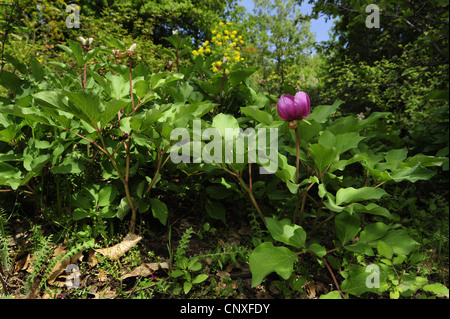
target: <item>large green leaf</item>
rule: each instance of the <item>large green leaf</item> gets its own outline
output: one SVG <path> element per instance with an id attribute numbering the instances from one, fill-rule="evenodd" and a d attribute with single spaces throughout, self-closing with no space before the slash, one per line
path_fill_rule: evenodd
<path id="1" fill-rule="evenodd" d="M 80 43 L 74 41 L 70 39 L 67 39 L 67 41 L 70 47 L 71 51 L 71 57 L 75 59 L 78 65 L 80 66 L 84 65 L 85 61 L 85 58 L 83 50 Z M 69 53 L 69 51 L 65 51 L 68 53 Z"/>
<path id="2" fill-rule="evenodd" d="M 396 170 L 392 171 L 390 175 L 395 182 L 398 182 L 406 180 L 414 183 L 419 180 L 428 180 L 434 176 L 437 173 L 424 167 L 421 167 L 420 162 L 411 167 L 406 165 L 402 165 Z"/>
<path id="3" fill-rule="evenodd" d="M 109 122 L 117 116 L 118 116 L 118 112 L 124 108 L 126 108 L 124 107 L 130 103 L 122 100 L 120 100 L 112 99 L 105 104 L 105 111 L 101 114 L 100 123 L 100 127 L 101 129 L 105 127 Z"/>
<path id="4" fill-rule="evenodd" d="M 360 220 L 358 214 L 353 214 L 351 215 L 345 211 L 338 214 L 335 218 L 335 228 L 339 239 L 342 244 L 346 243 L 355 237 L 358 233 L 360 229 Z"/>
<path id="5" fill-rule="evenodd" d="M 392 247 L 394 253 L 401 255 L 408 255 L 414 249 L 420 245 L 409 236 L 406 230 L 401 229 L 399 230 L 391 230 L 384 235 L 380 240 L 381 240 Z"/>
<path id="6" fill-rule="evenodd" d="M 363 231 L 361 231 L 359 238 L 359 242 L 369 243 L 373 241 L 377 240 L 381 238 L 387 233 L 390 228 L 391 227 L 381 222 L 375 222 L 377 223 L 370 224 L 366 226 L 365 227 Z"/>
<path id="7" fill-rule="evenodd" d="M 166 225 L 167 220 L 168 216 L 168 209 L 164 202 L 156 198 L 151 198 L 150 200 L 151 208 L 153 216 L 159 220 L 163 225 Z"/>
<path id="8" fill-rule="evenodd" d="M 9 186 L 15 190 L 20 184 L 21 174 L 20 170 L 13 166 L 9 164 L 2 162 L 0 162 L 0 185 L 5 185 Z"/>
<path id="9" fill-rule="evenodd" d="M 229 80 L 231 84 L 231 85 L 235 86 L 244 81 L 258 69 L 257 67 L 250 67 L 252 68 L 243 69 L 239 69 L 231 72 L 229 76 Z"/>
<path id="10" fill-rule="evenodd" d="M 360 141 L 364 139 L 365 137 L 360 136 L 358 132 L 349 132 L 337 135 L 334 135 L 331 131 L 325 130 L 320 136 L 318 142 L 327 148 L 331 149 L 335 148 L 338 154 L 341 154 L 349 150 L 357 147 Z"/>
<path id="11" fill-rule="evenodd" d="M 99 96 L 93 93 L 89 92 L 64 92 L 69 99 L 70 113 L 82 119 L 91 126 L 96 129 L 98 129 L 97 122 L 101 119 L 102 114 L 105 110 L 105 106 L 101 102 Z"/>
<path id="12" fill-rule="evenodd" d="M 392 219 L 393 217 L 387 209 L 378 205 L 374 203 L 369 203 L 369 204 L 365 206 L 359 203 L 351 203 L 345 207 L 345 210 L 350 213 L 357 212 L 366 213 L 376 215 L 383 216 L 389 219 Z"/>
<path id="13" fill-rule="evenodd" d="M 72 157 L 66 157 L 61 163 L 54 167 L 49 171 L 54 174 L 78 174 L 84 171 L 85 167 L 83 163 L 80 161 Z"/>
<path id="14" fill-rule="evenodd" d="M 369 200 L 379 200 L 382 196 L 388 194 L 384 190 L 380 188 L 364 187 L 357 189 L 352 187 L 347 188 L 341 188 L 337 191 L 336 196 L 336 204 L 339 205 L 354 202 Z"/>
<path id="15" fill-rule="evenodd" d="M 321 144 L 312 144 L 309 149 L 310 154 L 320 172 L 322 172 L 330 165 L 334 162 L 338 160 L 339 156 L 337 151 L 335 147 L 331 148 L 327 148 L 327 147 Z"/>
<path id="16" fill-rule="evenodd" d="M 276 247 L 270 242 L 264 242 L 255 248 L 251 254 L 250 253 L 249 262 L 250 270 L 252 274 L 252 287 L 259 285 L 268 274 L 275 272 L 286 280 L 289 278 L 293 271 L 293 266 L 299 253 L 294 252 L 285 247 Z"/>
<path id="17" fill-rule="evenodd" d="M 0 85 L 10 90 L 15 92 L 21 81 L 21 80 L 17 75 L 13 73 L 3 69 L 1 73 L 0 74 Z"/>
<path id="18" fill-rule="evenodd" d="M 390 283 L 388 279 L 386 274 L 383 272 L 383 268 L 375 266 L 373 268 L 369 267 L 365 267 L 357 265 L 353 265 L 349 267 L 348 276 L 342 283 L 340 287 L 342 291 L 358 296 L 366 292 L 371 292 L 381 294 L 385 291 L 390 288 Z M 372 278 L 376 279 L 378 280 L 372 280 Z"/>
<path id="19" fill-rule="evenodd" d="M 118 192 L 117 188 L 113 185 L 107 185 L 103 187 L 99 190 L 98 197 L 98 202 L 97 204 L 99 207 L 110 206 L 118 194 Z"/>
<path id="20" fill-rule="evenodd" d="M 208 199 L 206 203 L 205 208 L 209 216 L 215 219 L 221 220 L 225 225 L 226 223 L 226 210 L 224 206 L 218 201 L 213 201 Z"/>
<path id="21" fill-rule="evenodd" d="M 239 124 L 235 117 L 231 115 L 227 114 L 219 113 L 213 119 L 212 123 L 212 127 L 218 129 L 223 139 L 226 135 L 226 129 L 239 129 Z"/>
<path id="22" fill-rule="evenodd" d="M 301 226 L 293 224 L 290 220 L 286 218 L 280 221 L 273 218 L 268 217 L 266 220 L 268 229 L 270 233 L 274 239 L 283 243 L 289 245 L 293 246 L 297 248 L 301 248 L 305 246 L 306 238 L 306 233 Z"/>
<path id="23" fill-rule="evenodd" d="M 273 118 L 272 115 L 265 111 L 260 110 L 254 105 L 249 105 L 251 106 L 241 107 L 242 114 L 243 112 L 245 115 L 250 117 L 261 123 L 268 125 L 269 125 L 273 122 Z"/>
<path id="24" fill-rule="evenodd" d="M 26 107 L 28 108 L 11 105 L 4 105 L 0 106 L 0 113 L 8 114 L 12 114 L 26 119 L 44 124 L 51 124 L 51 123 L 44 113 L 39 110 L 38 108 L 34 107 Z"/>
<path id="25" fill-rule="evenodd" d="M 313 109 L 311 113 L 308 117 L 308 120 L 312 119 L 313 120 L 319 123 L 321 123 L 325 122 L 330 115 L 335 113 L 340 104 L 342 104 L 342 101 L 336 101 L 331 105 L 324 105 L 318 106 L 314 108 Z"/>

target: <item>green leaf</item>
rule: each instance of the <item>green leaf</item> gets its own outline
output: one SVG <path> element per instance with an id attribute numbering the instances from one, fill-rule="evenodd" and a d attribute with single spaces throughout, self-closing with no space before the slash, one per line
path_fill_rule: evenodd
<path id="1" fill-rule="evenodd" d="M 340 287 L 342 291 L 358 296 L 366 292 L 371 292 L 381 294 L 389 288 L 390 284 L 387 277 L 380 268 L 372 268 L 364 267 L 357 265 L 353 265 L 348 268 L 348 276 L 342 283 Z M 373 277 L 376 280 L 372 280 Z"/>
<path id="2" fill-rule="evenodd" d="M 107 185 L 103 187 L 99 190 L 98 197 L 98 206 L 102 207 L 111 205 L 111 204 L 114 200 L 118 194 L 118 189 L 113 185 Z"/>
<path id="3" fill-rule="evenodd" d="M 166 225 L 167 220 L 168 216 L 168 210 L 167 206 L 163 202 L 156 198 L 151 198 L 150 200 L 151 208 L 153 216 L 159 220 L 163 225 Z"/>
<path id="4" fill-rule="evenodd" d="M 324 123 L 328 117 L 330 115 L 335 113 L 340 104 L 342 104 L 342 101 L 336 101 L 331 105 L 323 105 L 315 107 L 311 113 L 308 117 L 308 119 L 313 120 L 314 120 L 319 123 Z"/>
<path id="5" fill-rule="evenodd" d="M 164 73 L 156 73 L 151 75 L 150 82 L 150 88 L 154 90 L 162 86 L 171 82 L 176 81 L 183 79 L 184 75 L 182 74 L 166 72 L 162 72 Z"/>
<path id="6" fill-rule="evenodd" d="M 0 162 L 0 185 L 5 185 L 9 186 L 15 190 L 20 184 L 21 183 L 17 181 L 15 181 L 20 179 L 21 177 L 21 173 L 19 169 L 9 164 L 2 162 Z"/>
<path id="7" fill-rule="evenodd" d="M 184 293 L 187 294 L 188 294 L 192 287 L 192 283 L 187 281 L 185 283 L 184 281 L 183 287 Z"/>
<path id="8" fill-rule="evenodd" d="M 215 219 L 221 220 L 224 223 L 226 223 L 226 210 L 222 204 L 218 201 L 212 201 L 208 199 L 206 203 L 206 204 L 205 208 L 209 216 Z"/>
<path id="9" fill-rule="evenodd" d="M 69 105 L 72 104 L 74 105 L 70 107 L 70 113 L 82 119 L 91 126 L 98 130 L 97 123 L 100 119 L 102 114 L 105 110 L 104 104 L 103 106 L 98 95 L 90 92 L 64 92 L 69 99 Z"/>
<path id="10" fill-rule="evenodd" d="M 112 98 L 116 100 L 119 100 L 124 97 L 130 95 L 130 87 L 129 80 L 127 80 L 123 77 L 119 75 L 113 75 L 112 73 L 108 73 L 104 76 L 108 81 L 109 88 L 109 92 Z"/>
<path id="11" fill-rule="evenodd" d="M 40 82 L 44 80 L 44 75 L 45 73 L 40 63 L 36 60 L 37 59 L 33 57 L 29 60 L 31 61 L 31 66 L 33 78 L 38 82 Z"/>
<path id="12" fill-rule="evenodd" d="M 235 86 L 244 81 L 258 69 L 257 67 L 250 67 L 252 68 L 243 69 L 239 69 L 235 71 L 232 71 L 229 76 L 229 80 L 231 84 L 231 85 Z"/>
<path id="13" fill-rule="evenodd" d="M 51 123 L 45 113 L 41 112 L 38 108 L 34 107 L 26 107 L 28 108 L 11 105 L 3 105 L 1 106 L 0 107 L 0 113 L 5 114 L 12 114 L 23 118 L 28 119 L 34 122 L 38 122 L 44 124 L 51 125 Z M 7 127 L 9 128 L 13 128 L 11 125 Z"/>
<path id="14" fill-rule="evenodd" d="M 371 203 L 365 206 L 359 203 L 353 203 L 346 206 L 344 209 L 350 213 L 356 212 L 365 213 L 376 215 L 383 216 L 389 219 L 393 219 L 393 217 L 387 209 L 378 205 L 374 203 Z"/>
<path id="15" fill-rule="evenodd" d="M 355 237 L 358 233 L 360 229 L 360 220 L 357 214 L 353 214 L 351 215 L 344 211 L 340 213 L 335 217 L 335 228 L 337 232 L 337 235 L 342 244 L 344 244 Z"/>
<path id="16" fill-rule="evenodd" d="M 11 91 L 16 92 L 17 86 L 18 88 L 21 81 L 21 80 L 17 75 L 6 70 L 2 70 L 0 74 L 0 85 Z"/>
<path id="17" fill-rule="evenodd" d="M 117 212 L 117 217 L 121 220 L 124 218 L 130 209 L 131 208 L 128 201 L 126 197 L 123 197 L 120 202 Z"/>
<path id="18" fill-rule="evenodd" d="M 338 153 L 339 154 L 341 154 L 351 149 L 352 149 L 356 148 L 361 140 L 365 139 L 365 137 L 361 136 L 360 136 L 358 132 L 347 132 L 349 133 L 340 134 L 336 136 L 336 142 L 335 146 Z"/>
<path id="19" fill-rule="evenodd" d="M 71 50 L 69 51 L 65 50 L 71 57 L 75 59 L 78 65 L 79 66 L 83 66 L 85 62 L 84 59 L 84 53 L 80 43 L 74 41 L 70 39 L 66 39 L 69 44 Z"/>
<path id="20" fill-rule="evenodd" d="M 320 172 L 324 172 L 326 168 L 334 162 L 338 160 L 338 153 L 335 147 L 331 148 L 328 148 L 321 144 L 311 144 L 309 150 L 310 154 Z"/>
<path id="21" fill-rule="evenodd" d="M 130 103 L 125 101 L 120 100 L 112 99 L 105 104 L 105 111 L 101 114 L 100 123 L 100 128 L 102 129 L 113 119 L 117 116 L 118 116 L 118 112 L 124 108 Z"/>
<path id="22" fill-rule="evenodd" d="M 314 253 L 320 258 L 321 258 L 326 255 L 326 249 L 322 246 L 318 244 L 314 243 L 307 248 L 307 251 L 310 251 Z"/>
<path id="23" fill-rule="evenodd" d="M 448 299 L 449 292 L 449 288 L 448 288 L 444 285 L 440 283 L 432 283 L 434 284 L 430 284 L 423 286 L 423 289 L 424 291 L 433 293 L 437 295 L 446 295 Z"/>
<path id="24" fill-rule="evenodd" d="M 390 174 L 392 178 L 395 182 L 399 182 L 405 180 L 407 180 L 414 183 L 419 180 L 428 180 L 434 176 L 437 173 L 435 172 L 420 166 L 420 163 L 418 163 L 413 167 L 405 166 L 401 166 L 400 168 L 395 170 Z"/>
<path id="25" fill-rule="evenodd" d="M 381 222 L 375 222 L 377 223 L 370 224 L 366 226 L 365 226 L 364 230 L 361 231 L 359 238 L 359 242 L 365 243 L 369 243 L 373 241 L 377 240 L 381 238 L 387 233 L 390 228 L 391 227 Z"/>
<path id="26" fill-rule="evenodd" d="M 80 161 L 72 157 L 66 157 L 61 163 L 51 169 L 51 173 L 56 174 L 78 174 L 84 171 L 85 167 L 83 163 Z"/>
<path id="27" fill-rule="evenodd" d="M 239 129 L 239 124 L 235 117 L 229 114 L 218 113 L 213 119 L 212 122 L 212 127 L 217 128 L 219 131 L 223 139 L 226 135 L 226 129 Z"/>
<path id="28" fill-rule="evenodd" d="M 256 105 L 249 105 L 251 106 L 241 107 L 241 112 L 250 117 L 261 123 L 268 125 L 269 125 L 273 122 L 273 118 L 272 115 L 265 111 L 262 111 L 258 109 Z"/>
<path id="29" fill-rule="evenodd" d="M 415 248 L 420 245 L 409 236 L 406 230 L 403 229 L 399 230 L 390 230 L 385 236 L 380 239 L 392 247 L 394 253 L 401 255 L 407 255 Z"/>
<path id="30" fill-rule="evenodd" d="M 322 127 L 320 123 L 316 122 L 315 121 L 310 124 L 312 125 L 307 124 L 304 120 L 298 122 L 297 129 L 298 129 L 300 142 L 302 146 L 307 147 L 309 142 L 312 138 L 317 136 L 322 129 Z M 294 139 L 295 141 L 295 136 Z"/>
<path id="31" fill-rule="evenodd" d="M 377 249 L 379 254 L 385 257 L 390 260 L 393 256 L 393 250 L 391 246 L 383 241 L 379 240 L 381 241 L 378 241 Z"/>
<path id="32" fill-rule="evenodd" d="M 348 203 L 353 202 L 369 200 L 378 200 L 383 196 L 387 194 L 384 190 L 380 188 L 364 187 L 357 189 L 352 187 L 347 188 L 341 188 L 337 191 L 336 196 L 336 204 L 339 205 Z"/>
<path id="33" fill-rule="evenodd" d="M 297 248 L 301 248 L 305 246 L 306 238 L 306 233 L 301 226 L 296 225 L 291 223 L 289 219 L 286 218 L 280 221 L 273 218 L 266 218 L 267 227 L 271 234 L 274 239 L 283 243 L 289 245 L 293 246 Z"/>
<path id="34" fill-rule="evenodd" d="M 334 290 L 326 294 L 322 294 L 319 298 L 320 299 L 342 299 L 342 297 L 338 290 Z"/>
<path id="35" fill-rule="evenodd" d="M 205 274 L 200 274 L 198 275 L 193 279 L 192 284 L 198 284 L 204 281 L 209 278 L 209 275 Z"/>
<path id="36" fill-rule="evenodd" d="M 270 242 L 265 242 L 256 247 L 250 255 L 249 260 L 250 270 L 252 274 L 252 288 L 260 284 L 267 275 L 273 272 L 275 272 L 285 280 L 289 279 L 293 271 L 293 266 L 299 253 L 294 252 L 285 247 L 276 247 Z"/>

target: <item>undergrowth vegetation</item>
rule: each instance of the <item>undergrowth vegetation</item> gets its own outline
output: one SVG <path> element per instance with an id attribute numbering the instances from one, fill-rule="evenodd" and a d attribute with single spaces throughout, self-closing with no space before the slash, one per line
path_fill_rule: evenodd
<path id="1" fill-rule="evenodd" d="M 84 28 L 60 31 L 53 25 L 52 49 L 40 51 L 30 45 L 31 54 L 25 57 L 9 48 L 25 45 L 16 39 L 30 34 L 30 29 L 14 26 L 13 21 L 37 22 L 35 15 L 22 16 L 36 8 L 18 0 L 12 2 L 3 22 L 0 85 L 0 297 L 15 298 L 341 298 L 448 298 L 449 229 L 448 224 L 448 94 L 439 78 L 448 71 L 448 60 L 435 70 L 427 70 L 428 85 L 412 66 L 410 86 L 381 92 L 359 83 L 361 77 L 379 81 L 389 68 L 389 81 L 394 81 L 396 68 L 411 67 L 405 56 L 390 62 L 349 61 L 347 57 L 325 53 L 309 59 L 302 51 L 294 57 L 278 53 L 303 49 L 281 41 L 273 53 L 247 32 L 266 25 L 253 15 L 253 27 L 239 21 L 242 11 L 227 12 L 232 22 L 218 19 L 225 15 L 224 8 L 216 8 L 214 19 L 206 24 L 184 25 L 176 11 L 164 30 L 141 27 L 142 20 L 130 1 L 125 12 L 136 18 L 135 25 L 121 24 L 128 35 L 121 38 L 105 29 L 97 36 Z M 107 8 L 78 2 L 91 9 L 86 22 L 89 26 L 97 15 L 100 26 L 108 24 Z M 307 63 L 305 85 L 296 85 L 299 70 L 285 66 L 289 63 Z M 299 118 L 280 117 L 282 105 L 303 108 Z M 285 24 L 270 29 L 295 33 L 290 16 L 286 13 Z M 160 35 L 154 42 L 141 38 L 144 29 Z M 277 69 L 277 80 L 263 81 L 269 69 Z M 47 18 L 46 1 L 39 1 L 43 22 Z M 427 54 L 419 50 L 408 51 L 408 44 L 402 53 Z M 342 32 L 342 20 L 335 27 Z M 37 41 L 38 46 L 50 45 Z"/>

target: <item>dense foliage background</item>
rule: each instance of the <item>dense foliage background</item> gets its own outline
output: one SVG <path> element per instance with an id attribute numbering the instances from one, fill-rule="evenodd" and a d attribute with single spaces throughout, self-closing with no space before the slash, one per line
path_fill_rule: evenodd
<path id="1" fill-rule="evenodd" d="M 366 1 L 309 1 L 313 12 L 306 16 L 300 9 L 303 0 L 254 0 L 254 12 L 249 12 L 236 0 L 72 0 L 1 0 L 0 13 L 0 297 L 85 298 L 92 297 L 151 298 L 190 297 L 213 298 L 263 297 L 324 298 L 448 298 L 448 207 L 449 103 L 448 0 L 418 1 L 395 0 L 376 2 L 380 10 L 380 28 L 366 28 Z M 278 128 L 278 171 L 272 175 L 259 174 L 260 163 L 224 164 L 173 163 L 170 159 L 171 133 L 176 127 L 192 131 L 193 119 L 223 132 L 225 128 Z M 310 97 L 312 114 L 293 131 L 277 114 L 276 104 L 281 95 L 305 91 Z M 330 41 L 317 44 L 309 22 L 320 15 L 335 19 Z M 76 264 L 84 270 L 79 289 L 69 290 L 60 276 L 68 264 Z M 369 264 L 381 266 L 381 288 L 364 285 Z M 72 13 L 67 4 L 79 6 L 80 28 L 66 27 Z M 116 244 L 128 246 L 120 256 L 111 256 L 102 249 Z M 81 42 L 92 37 L 92 44 Z M 296 131 L 300 140 L 296 149 Z"/>

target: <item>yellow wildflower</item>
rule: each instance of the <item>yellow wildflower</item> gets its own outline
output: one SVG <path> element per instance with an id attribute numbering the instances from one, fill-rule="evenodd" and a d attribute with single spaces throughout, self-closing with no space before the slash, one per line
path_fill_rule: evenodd
<path id="1" fill-rule="evenodd" d="M 229 33 L 229 31 L 228 30 L 224 30 L 224 33 L 228 35 Z"/>

